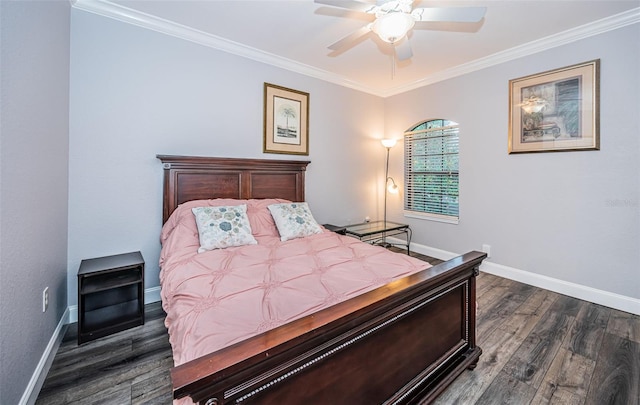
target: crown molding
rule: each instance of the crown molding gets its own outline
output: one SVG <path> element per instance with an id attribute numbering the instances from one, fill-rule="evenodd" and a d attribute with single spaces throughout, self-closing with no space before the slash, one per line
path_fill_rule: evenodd
<path id="1" fill-rule="evenodd" d="M 73 8 L 92 13 L 151 30 L 249 59 L 346 87 L 385 98 L 476 71 L 530 55 L 640 22 L 640 7 L 521 45 L 463 64 L 442 71 L 408 84 L 383 90 L 370 87 L 336 74 L 304 64 L 183 25 L 104 0 L 70 0 Z"/>
<path id="2" fill-rule="evenodd" d="M 382 97 L 389 97 L 442 81 L 500 64 L 564 45 L 640 22 L 640 7 L 580 26 L 515 47 L 463 64 L 442 71 L 415 82 L 389 89 L 381 94 Z"/>
<path id="3" fill-rule="evenodd" d="M 168 20 L 132 9 L 106 0 L 71 0 L 72 7 L 76 9 L 81 10 L 168 35 L 242 57 L 329 82 L 357 90 L 378 95 L 376 90 L 333 73 L 304 64 L 270 53 L 251 47 Z"/>

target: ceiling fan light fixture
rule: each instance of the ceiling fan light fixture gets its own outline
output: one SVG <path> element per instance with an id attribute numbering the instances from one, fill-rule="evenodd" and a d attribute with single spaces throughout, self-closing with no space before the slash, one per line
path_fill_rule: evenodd
<path id="1" fill-rule="evenodd" d="M 402 12 L 392 12 L 379 17 L 373 22 L 372 29 L 383 41 L 393 44 L 403 38 L 407 33 L 415 24 L 415 19 L 409 14 Z"/>

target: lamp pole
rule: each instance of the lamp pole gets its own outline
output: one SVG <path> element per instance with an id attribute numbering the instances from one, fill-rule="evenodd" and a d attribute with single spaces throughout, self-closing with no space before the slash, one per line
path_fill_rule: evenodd
<path id="1" fill-rule="evenodd" d="M 389 166 L 389 159 L 390 151 L 391 147 L 386 147 L 387 151 L 386 156 L 385 180 L 384 193 L 384 226 L 386 229 L 387 217 L 387 186 L 389 178 L 388 174 Z M 383 242 L 387 243 L 386 242 L 384 238 L 384 233 L 383 235 Z"/>
<path id="2" fill-rule="evenodd" d="M 387 151 L 386 156 L 385 174 L 384 197 L 384 211 L 383 224 L 382 241 L 381 245 L 388 248 L 388 244 L 386 242 L 387 215 L 387 196 L 388 188 L 387 188 L 389 177 L 389 162 L 390 150 L 396 143 L 396 139 L 382 139 L 381 142 Z"/>

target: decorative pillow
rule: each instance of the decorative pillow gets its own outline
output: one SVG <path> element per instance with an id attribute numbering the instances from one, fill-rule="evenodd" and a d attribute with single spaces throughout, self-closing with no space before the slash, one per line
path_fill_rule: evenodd
<path id="1" fill-rule="evenodd" d="M 273 204 L 268 206 L 278 229 L 282 241 L 303 237 L 324 232 L 313 217 L 306 202 L 301 203 L 291 203 Z"/>
<path id="2" fill-rule="evenodd" d="M 253 244 L 258 244 L 253 236 L 248 218 L 246 214 L 247 205 L 238 205 L 236 206 L 198 207 L 192 209 L 197 225 L 200 243 L 198 254 L 208 250 Z"/>

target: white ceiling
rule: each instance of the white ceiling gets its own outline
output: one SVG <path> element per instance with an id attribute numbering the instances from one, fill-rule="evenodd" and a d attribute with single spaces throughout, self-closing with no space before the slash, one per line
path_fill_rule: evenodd
<path id="1" fill-rule="evenodd" d="M 484 6 L 488 9 L 482 22 L 473 24 L 433 23 L 426 29 L 415 29 L 409 34 L 414 56 L 409 61 L 397 62 L 393 70 L 392 48 L 371 33 L 339 53 L 330 51 L 326 47 L 371 21 L 371 15 L 313 3 L 313 0 L 235 0 L 231 1 L 215 0 L 182 1 L 160 0 L 76 0 L 73 7 L 93 12 L 190 40 L 209 46 L 382 96 L 387 96 L 454 76 L 640 21 L 640 0 L 509 0 L 503 1 L 481 0 L 414 0 L 414 7 L 443 7 Z"/>

